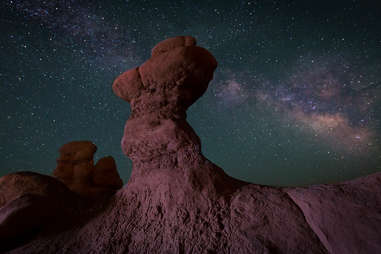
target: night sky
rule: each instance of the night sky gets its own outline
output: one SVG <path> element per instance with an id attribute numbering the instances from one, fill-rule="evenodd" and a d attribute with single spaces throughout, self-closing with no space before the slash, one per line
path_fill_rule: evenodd
<path id="1" fill-rule="evenodd" d="M 381 170 L 381 3 L 377 1 L 167 1 L 116 1 L 36 0 L 15 1 L 2 0 L 0 4 L 0 109 L 0 176 L 17 170 L 28 170 L 50 174 L 55 167 L 59 146 L 73 140 L 92 140 L 98 147 L 96 159 L 110 154 L 116 159 L 119 172 L 126 183 L 131 172 L 131 161 L 121 153 L 120 143 L 125 122 L 130 114 L 129 105 L 114 95 L 111 88 L 113 80 L 121 73 L 142 63 L 149 58 L 151 48 L 161 40 L 178 35 L 193 35 L 197 40 L 199 45 L 209 50 L 216 58 L 219 64 L 208 90 L 188 111 L 188 120 L 202 140 L 203 154 L 232 176 L 255 183 L 278 185 L 301 185 L 315 183 L 331 183 Z"/>

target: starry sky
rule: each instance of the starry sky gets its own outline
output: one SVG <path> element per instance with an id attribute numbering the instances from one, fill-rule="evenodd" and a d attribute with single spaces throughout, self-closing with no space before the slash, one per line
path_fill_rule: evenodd
<path id="1" fill-rule="evenodd" d="M 216 58 L 219 64 L 208 90 L 188 111 L 188 120 L 202 140 L 202 152 L 212 161 L 223 168 L 231 176 L 254 183 L 274 185 L 302 185 L 342 181 L 381 170 L 381 2 L 368 0 L 326 1 L 147 1 L 139 0 L 92 1 L 70 0 L 5 0 L 0 2 L 0 109 L 0 176 L 20 170 L 29 170 L 49 175 L 55 167 L 59 146 L 73 140 L 92 140 L 98 147 L 96 159 L 111 154 L 116 160 L 121 177 L 126 183 L 131 172 L 131 161 L 123 155 L 120 146 L 124 125 L 130 113 L 129 105 L 114 95 L 111 89 L 112 82 L 121 72 L 139 65 L 149 58 L 151 48 L 161 40 L 178 35 L 193 35 L 197 40 L 199 45 L 208 49 Z"/>

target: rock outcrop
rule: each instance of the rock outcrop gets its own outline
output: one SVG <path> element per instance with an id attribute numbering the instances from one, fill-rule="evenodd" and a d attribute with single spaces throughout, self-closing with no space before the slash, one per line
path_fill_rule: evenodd
<path id="1" fill-rule="evenodd" d="M 0 207 L 2 207 L 7 203 L 11 201 L 19 198 L 27 194 L 32 195 L 44 196 L 45 197 L 54 196 L 61 200 L 65 200 L 69 195 L 70 197 L 70 192 L 65 185 L 55 179 L 51 177 L 36 173 L 28 172 L 18 172 L 16 173 L 9 174 L 0 178 Z"/>
<path id="2" fill-rule="evenodd" d="M 30 172 L 19 172 L 6 175 L 0 178 L 0 252 L 15 246 L 24 242 L 40 231 L 48 229 L 59 220 L 61 222 L 66 221 L 71 214 L 77 200 L 75 194 L 70 191 L 64 184 L 52 177 Z"/>
<path id="3" fill-rule="evenodd" d="M 57 159 L 57 166 L 52 174 L 65 184 L 72 191 L 81 195 L 80 196 L 97 198 L 100 194 L 111 194 L 122 187 L 123 183 L 118 173 L 114 159 L 110 156 L 102 158 L 94 165 L 93 157 L 98 148 L 90 141 L 72 141 L 62 146 L 59 151 L 61 156 Z"/>
<path id="4" fill-rule="evenodd" d="M 152 56 L 144 64 L 120 75 L 113 84 L 114 93 L 131 104 L 131 114 L 126 123 L 121 144 L 123 152 L 133 160 L 133 171 L 129 182 L 115 194 L 107 207 L 88 222 L 61 233 L 40 236 L 30 243 L 15 249 L 10 253 L 243 253 L 350 253 L 381 252 L 380 187 L 380 174 L 373 175 L 361 182 L 351 182 L 345 185 L 326 185 L 307 188 L 279 188 L 251 184 L 231 178 L 220 168 L 202 156 L 200 140 L 186 120 L 186 109 L 205 92 L 217 65 L 215 58 L 206 50 L 197 46 L 194 37 L 182 36 L 162 41 L 152 51 Z M 85 165 L 77 174 L 87 176 L 80 179 L 88 179 L 89 154 L 94 150 L 88 148 L 85 153 L 72 148 L 60 155 L 64 161 L 78 160 L 72 149 L 82 159 L 87 157 Z M 74 169 L 67 174 L 55 174 L 63 179 L 73 174 Z M 349 214 L 352 218 L 343 216 L 347 209 L 357 210 Z"/>

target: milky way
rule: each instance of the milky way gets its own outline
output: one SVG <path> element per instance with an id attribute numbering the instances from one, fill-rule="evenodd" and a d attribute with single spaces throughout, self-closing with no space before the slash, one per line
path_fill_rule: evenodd
<path id="1" fill-rule="evenodd" d="M 262 80 L 252 80 L 252 86 L 244 86 L 236 80 L 229 80 L 220 86 L 220 90 L 216 94 L 224 105 L 229 107 L 238 105 L 253 100 L 257 100 L 262 104 L 281 114 L 284 120 L 301 130 L 315 136 L 328 143 L 335 149 L 351 152 L 353 155 L 379 151 L 377 145 L 379 138 L 376 131 L 379 126 L 375 105 L 381 94 L 377 74 L 370 71 L 362 71 L 340 57 L 300 57 L 293 67 L 289 68 L 288 76 L 282 80 L 272 83 Z M 376 68 L 369 68 L 370 70 L 381 69 L 380 63 Z"/>
<path id="2" fill-rule="evenodd" d="M 381 169 L 380 135 L 381 93 L 381 16 L 379 4 L 356 1 L 315 2 L 295 1 L 210 1 L 203 2 L 161 1 L 79 1 L 71 0 L 33 1 L 9 0 L 0 2 L 0 23 L 2 34 L 0 41 L 0 95 L 4 98 L 0 103 L 2 109 L 0 131 L 1 175 L 18 170 L 25 169 L 48 173 L 54 168 L 58 147 L 72 140 L 89 139 L 99 146 L 97 156 L 111 155 L 115 157 L 122 177 L 127 180 L 131 171 L 131 162 L 121 153 L 120 144 L 124 124 L 129 115 L 129 106 L 112 94 L 111 82 L 123 71 L 139 65 L 149 57 L 150 50 L 157 42 L 172 36 L 187 34 L 195 36 L 201 46 L 207 48 L 216 58 L 219 64 L 209 88 L 203 97 L 189 109 L 188 119 L 202 140 L 203 153 L 232 176 L 256 183 L 285 185 L 333 182 L 369 173 Z"/>
<path id="3" fill-rule="evenodd" d="M 24 17 L 27 22 L 36 23 L 53 33 L 49 39 L 58 47 L 66 47 L 71 49 L 73 54 L 81 61 L 96 68 L 107 69 L 107 71 L 123 71 L 124 66 L 130 62 L 136 62 L 138 57 L 135 54 L 134 40 L 129 36 L 129 32 L 121 27 L 118 20 L 114 20 L 111 16 L 106 20 L 105 16 L 96 14 L 102 5 L 96 5 L 92 6 L 90 2 L 78 1 L 74 0 L 48 1 L 36 0 L 38 1 L 8 1 L 9 7 L 14 9 Z"/>

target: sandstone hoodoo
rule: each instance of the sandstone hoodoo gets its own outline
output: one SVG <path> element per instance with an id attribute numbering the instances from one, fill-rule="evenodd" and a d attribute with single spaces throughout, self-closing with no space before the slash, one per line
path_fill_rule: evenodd
<path id="1" fill-rule="evenodd" d="M 110 156 L 102 158 L 94 165 L 93 157 L 98 148 L 90 141 L 72 141 L 62 146 L 59 151 L 61 156 L 57 159 L 57 166 L 53 173 L 53 175 L 61 181 L 71 190 L 85 197 L 96 197 L 101 194 L 107 194 L 112 193 L 122 187 L 123 183 L 118 173 L 114 159 Z"/>
<path id="2" fill-rule="evenodd" d="M 216 59 L 207 50 L 196 45 L 196 40 L 188 35 L 168 39 L 155 46 L 149 59 L 140 66 L 129 70 L 117 77 L 112 87 L 115 94 L 130 103 L 132 113 L 126 123 L 121 144 L 123 152 L 133 161 L 133 171 L 128 183 L 113 195 L 110 201 L 102 211 L 91 214 L 91 219 L 63 232 L 52 234 L 41 234 L 29 243 L 14 249 L 10 253 L 250 253 L 381 253 L 381 178 L 380 173 L 357 180 L 336 185 L 323 185 L 306 188 L 278 188 L 247 183 L 232 178 L 202 155 L 200 139 L 186 120 L 186 110 L 205 92 L 217 66 Z M 106 158 L 93 168 L 92 155 L 95 151 L 91 143 L 78 143 L 62 148 L 55 175 L 75 191 L 82 193 L 88 186 L 89 181 L 104 186 L 118 186 L 118 181 L 101 179 L 115 179 L 116 175 L 105 168 L 113 168 L 113 162 Z M 78 175 L 79 182 L 73 181 L 73 175 Z"/>
<path id="3" fill-rule="evenodd" d="M 223 189 L 227 193 L 238 181 L 226 176 L 222 170 L 208 161 L 202 156 L 200 140 L 190 125 L 186 122 L 186 110 L 192 104 L 205 92 L 217 66 L 215 58 L 205 49 L 197 46 L 194 37 L 185 36 L 167 39 L 155 46 L 152 52 L 152 57 L 141 66 L 125 72 L 116 79 L 113 85 L 113 91 L 117 95 L 131 104 L 131 114 L 125 126 L 122 142 L 122 150 L 133 162 L 133 170 L 130 181 L 130 189 L 133 182 L 137 188 L 143 187 L 151 180 L 150 188 L 157 184 L 161 185 L 165 183 L 176 188 L 176 193 L 185 192 L 192 189 L 207 189 L 206 195 L 212 195 L 222 194 L 217 188 Z"/>

